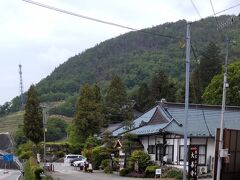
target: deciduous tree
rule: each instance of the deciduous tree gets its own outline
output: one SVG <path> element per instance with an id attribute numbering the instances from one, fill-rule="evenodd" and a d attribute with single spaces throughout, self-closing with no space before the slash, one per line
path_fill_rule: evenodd
<path id="1" fill-rule="evenodd" d="M 227 89 L 226 102 L 229 105 L 234 105 L 239 106 L 240 104 L 240 61 L 233 63 L 228 66 L 228 77 L 227 79 L 229 86 Z M 223 73 L 214 76 L 211 82 L 204 91 L 203 98 L 204 103 L 211 104 L 221 104 L 222 99 L 223 81 Z"/>

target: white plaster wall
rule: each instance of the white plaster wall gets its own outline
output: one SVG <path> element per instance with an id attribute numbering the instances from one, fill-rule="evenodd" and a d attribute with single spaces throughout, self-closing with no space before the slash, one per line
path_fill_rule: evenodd
<path id="1" fill-rule="evenodd" d="M 211 162 L 209 168 L 211 170 L 213 170 L 214 159 L 215 157 L 214 158 L 215 154 L 215 139 L 214 138 L 208 139 L 207 146 L 207 156 L 206 161 L 208 166 L 210 161 Z"/>
<path id="2" fill-rule="evenodd" d="M 142 137 L 141 139 L 141 143 L 142 143 L 144 147 L 144 151 L 147 152 L 149 151 L 147 151 L 148 145 L 148 137 L 146 136 L 147 137 Z"/>
<path id="3" fill-rule="evenodd" d="M 184 145 L 184 139 L 180 139 L 180 144 L 178 145 Z M 190 143 L 190 139 L 188 137 L 187 141 L 187 145 L 191 144 Z"/>
<path id="4" fill-rule="evenodd" d="M 173 140 L 174 148 L 174 155 L 173 160 L 174 164 L 177 164 L 178 160 L 178 156 L 179 148 L 180 139 L 175 139 Z"/>

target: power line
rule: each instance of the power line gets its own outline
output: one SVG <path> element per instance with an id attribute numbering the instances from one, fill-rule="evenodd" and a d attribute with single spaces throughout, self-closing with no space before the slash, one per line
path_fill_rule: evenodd
<path id="1" fill-rule="evenodd" d="M 165 35 L 157 33 L 153 33 L 145 30 L 142 30 L 138 29 L 123 25 L 112 22 L 107 21 L 91 17 L 87 16 L 72 12 L 62 9 L 51 6 L 44 4 L 40 3 L 30 0 L 22 0 L 22 1 L 39 6 L 45 8 L 49 9 L 66 14 L 81 18 L 96 22 L 113 26 L 118 27 L 125 29 L 127 29 L 133 31 L 138 31 L 147 34 L 149 34 L 162 37 L 174 39 L 183 39 L 179 37 L 169 36 L 171 35 Z"/>
<path id="2" fill-rule="evenodd" d="M 225 12 L 229 10 L 237 7 L 240 6 L 240 3 L 239 3 L 235 5 L 220 11 L 215 13 L 215 15 Z"/>
<path id="3" fill-rule="evenodd" d="M 198 9 L 193 1 L 194 0 L 191 0 L 191 4 L 192 4 L 195 10 L 200 18 L 201 20 L 202 18 Z"/>
<path id="4" fill-rule="evenodd" d="M 211 7 L 214 14 L 214 18 L 216 22 L 217 26 L 217 30 L 219 26 L 220 27 L 218 20 L 217 20 L 215 11 L 213 5 L 212 0 L 210 0 Z M 219 28 L 219 30 L 220 30 L 220 29 Z"/>

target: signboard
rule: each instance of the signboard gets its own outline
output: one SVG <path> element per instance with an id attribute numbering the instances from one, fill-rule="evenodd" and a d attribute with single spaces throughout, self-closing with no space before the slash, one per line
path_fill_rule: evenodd
<path id="1" fill-rule="evenodd" d="M 156 169 L 155 174 L 157 175 L 161 175 L 161 169 Z"/>
<path id="2" fill-rule="evenodd" d="M 159 176 L 161 179 L 161 169 L 156 169 L 155 172 L 155 178 L 157 178 Z"/>
<path id="3" fill-rule="evenodd" d="M 198 156 L 198 146 L 194 145 L 190 145 L 189 150 L 189 159 L 188 164 L 189 162 L 188 167 L 188 179 L 191 180 L 197 180 L 197 172 Z"/>
<path id="4" fill-rule="evenodd" d="M 7 162 L 12 162 L 13 160 L 13 154 L 6 154 L 4 155 L 3 156 L 3 160 Z"/>

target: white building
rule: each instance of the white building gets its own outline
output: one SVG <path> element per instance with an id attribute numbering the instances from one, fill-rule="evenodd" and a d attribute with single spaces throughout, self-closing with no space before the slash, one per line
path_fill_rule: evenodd
<path id="1" fill-rule="evenodd" d="M 148 111 L 138 118 L 133 121 L 135 127 L 130 131 L 126 131 L 124 127 L 121 127 L 112 132 L 114 136 L 120 136 L 127 132 L 137 134 L 145 150 L 151 157 L 151 159 L 159 163 L 164 161 L 168 164 L 171 164 L 175 166 L 183 166 L 184 150 L 184 128 L 183 126 L 185 117 L 184 114 L 184 104 L 178 103 L 165 103 L 161 102 L 156 106 Z M 214 162 L 215 150 L 215 139 L 216 129 L 220 126 L 221 106 L 215 106 L 205 105 L 189 104 L 188 133 L 188 145 L 196 145 L 198 148 L 198 168 L 202 171 L 212 171 Z M 240 129 L 240 107 L 227 107 L 225 114 L 225 128 L 236 129 Z"/>

